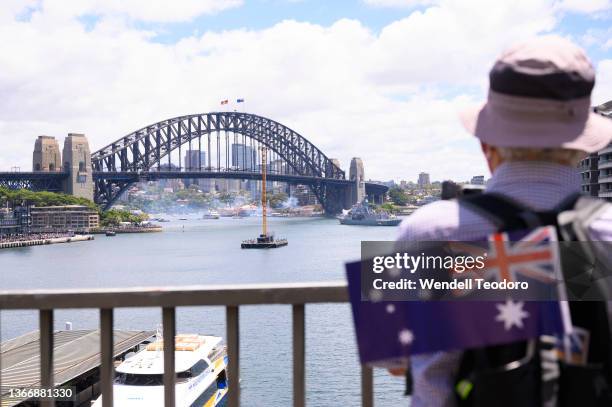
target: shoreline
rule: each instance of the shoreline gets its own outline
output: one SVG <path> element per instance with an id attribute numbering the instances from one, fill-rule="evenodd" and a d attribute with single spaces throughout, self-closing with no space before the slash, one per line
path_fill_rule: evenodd
<path id="1" fill-rule="evenodd" d="M 101 228 L 93 230 L 90 230 L 90 234 L 104 234 L 108 231 L 114 232 L 118 234 L 129 233 L 153 233 L 162 232 L 163 228 L 160 226 L 158 227 L 135 227 L 113 228 Z"/>
<path id="2" fill-rule="evenodd" d="M 20 241 L 4 242 L 0 243 L 0 249 L 14 248 L 35 246 L 44 245 L 64 243 L 68 243 L 85 241 L 94 240 L 95 238 L 93 235 L 90 234 L 86 235 L 78 235 L 70 237 L 69 236 L 63 237 L 43 239 L 37 239 Z"/>

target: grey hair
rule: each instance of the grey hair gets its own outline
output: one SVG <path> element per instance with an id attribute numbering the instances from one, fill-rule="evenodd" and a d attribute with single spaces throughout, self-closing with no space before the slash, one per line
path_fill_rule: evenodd
<path id="1" fill-rule="evenodd" d="M 496 147 L 501 158 L 505 161 L 544 161 L 577 166 L 580 161 L 586 157 L 587 153 L 580 150 L 557 148 L 535 148 L 513 147 Z"/>

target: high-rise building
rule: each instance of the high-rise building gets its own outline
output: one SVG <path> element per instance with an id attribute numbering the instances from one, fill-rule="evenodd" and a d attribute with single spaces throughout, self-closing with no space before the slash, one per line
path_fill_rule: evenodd
<path id="1" fill-rule="evenodd" d="M 417 184 L 419 188 L 425 188 L 429 186 L 430 184 L 430 177 L 428 173 L 425 173 L 423 172 L 419 174 Z"/>
<path id="2" fill-rule="evenodd" d="M 591 154 L 580 162 L 579 168 L 582 178 L 582 192 L 587 195 L 603 198 L 612 201 L 612 143 L 598 152 Z M 595 107 L 594 111 L 612 120 L 612 100 Z"/>
<path id="3" fill-rule="evenodd" d="M 187 150 L 185 154 L 184 161 L 184 165 L 185 171 L 198 171 L 202 168 L 206 168 L 206 154 L 204 151 L 196 150 Z M 200 185 L 200 179 L 185 179 L 185 186 L 188 186 L 192 184 Z"/>
<path id="4" fill-rule="evenodd" d="M 187 150 L 185 154 L 184 161 L 184 165 L 185 171 L 198 171 L 202 167 L 206 168 L 206 152 L 198 150 Z"/>
<path id="5" fill-rule="evenodd" d="M 49 172 L 62 171 L 61 156 L 57 140 L 53 137 L 43 135 L 38 137 L 35 142 L 35 146 L 33 154 L 33 171 L 40 171 Z"/>
<path id="6" fill-rule="evenodd" d="M 255 170 L 256 158 L 256 153 L 255 149 L 251 147 L 244 144 L 232 144 L 232 168 L 239 170 Z"/>
<path id="7" fill-rule="evenodd" d="M 256 166 L 257 158 L 255 149 L 244 144 L 234 143 L 232 146 L 232 169 L 238 171 L 255 171 L 257 170 Z M 238 189 L 242 188 L 251 191 L 251 196 L 256 197 L 258 189 L 257 182 L 249 180 L 241 183 L 238 181 L 232 185 L 230 189 Z"/>
<path id="8" fill-rule="evenodd" d="M 290 188 L 290 196 L 291 196 L 297 199 L 298 205 L 302 206 L 309 205 L 314 205 L 318 203 L 317 198 L 308 186 L 299 184 L 297 185 L 292 185 Z"/>

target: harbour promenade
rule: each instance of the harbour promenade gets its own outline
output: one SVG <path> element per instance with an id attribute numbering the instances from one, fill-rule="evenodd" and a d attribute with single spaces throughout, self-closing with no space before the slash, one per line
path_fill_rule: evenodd
<path id="1" fill-rule="evenodd" d="M 26 235 L 18 238 L 6 238 L 0 239 L 0 249 L 14 248 L 64 243 L 70 243 L 94 240 L 94 236 L 89 234 L 83 235 L 66 235 L 62 236 L 61 234 L 34 234 L 30 235 Z"/>

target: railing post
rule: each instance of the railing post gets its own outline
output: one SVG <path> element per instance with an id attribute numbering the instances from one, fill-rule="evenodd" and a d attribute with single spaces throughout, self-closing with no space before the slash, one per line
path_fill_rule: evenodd
<path id="1" fill-rule="evenodd" d="M 40 336 L 40 384 L 42 388 L 51 388 L 54 386 L 53 369 L 53 310 L 40 310 L 39 314 Z M 40 405 L 43 407 L 52 407 L 56 404 L 53 399 L 42 399 Z"/>
<path id="2" fill-rule="evenodd" d="M 293 319 L 293 403 L 294 407 L 305 407 L 305 308 L 304 304 L 294 304 L 292 308 Z"/>
<path id="3" fill-rule="evenodd" d="M 176 331 L 175 308 L 171 307 L 164 307 L 162 312 L 163 330 L 164 373 L 163 377 L 164 387 L 164 403 L 165 407 L 175 407 L 175 339 Z"/>
<path id="4" fill-rule="evenodd" d="M 226 306 L 226 313 L 227 335 L 229 367 L 228 368 L 228 378 L 229 394 L 228 407 L 239 407 L 240 403 L 239 361 L 239 310 L 238 306 Z"/>
<path id="5" fill-rule="evenodd" d="M 373 375 L 372 368 L 362 364 L 361 369 L 361 375 L 362 407 L 373 407 L 374 403 L 373 394 Z"/>
<path id="6" fill-rule="evenodd" d="M 108 309 L 100 309 L 101 360 L 100 378 L 102 395 L 102 403 L 103 407 L 113 407 L 113 392 L 114 370 L 113 329 L 113 308 Z"/>

